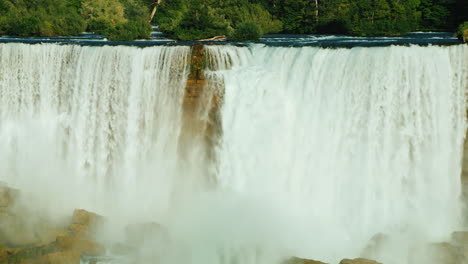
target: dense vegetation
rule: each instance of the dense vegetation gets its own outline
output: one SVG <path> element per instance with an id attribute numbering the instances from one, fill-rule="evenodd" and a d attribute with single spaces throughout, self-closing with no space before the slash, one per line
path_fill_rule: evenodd
<path id="1" fill-rule="evenodd" d="M 23 36 L 58 36 L 77 35 L 85 30 L 107 35 L 110 40 L 131 40 L 139 38 L 148 38 L 151 31 L 151 26 L 147 23 L 149 11 L 146 5 L 138 0 L 0 0 L 0 34 L 16 35 Z"/>
<path id="2" fill-rule="evenodd" d="M 349 34 L 361 36 L 388 35 L 396 35 L 416 30 L 431 31 L 457 31 L 457 26 L 468 20 L 468 0 L 463 0 L 160 0 L 154 22 L 159 23 L 161 30 L 173 38 L 183 40 L 203 39 L 219 35 L 228 35 L 230 39 L 239 41 L 256 39 L 263 34 L 276 33 L 310 34 L 315 33 Z M 84 31 L 88 31 L 106 35 L 110 40 L 130 40 L 149 37 L 151 28 L 147 22 L 150 16 L 150 11 L 156 4 L 157 0 L 0 0 L 0 34 L 27 36 L 57 36 L 76 35 Z"/>
<path id="3" fill-rule="evenodd" d="M 457 30 L 457 37 L 461 40 L 468 43 L 468 21 L 460 25 Z"/>
<path id="4" fill-rule="evenodd" d="M 160 6 L 155 19 L 160 24 L 160 28 L 172 37 L 179 39 L 197 39 L 226 34 L 232 37 L 239 25 L 249 22 L 257 24 L 263 34 L 278 32 L 300 34 L 323 33 L 338 33 L 362 36 L 387 35 L 396 35 L 416 30 L 433 31 L 454 31 L 458 25 L 468 18 L 468 1 L 464 0 L 164 0 Z"/>

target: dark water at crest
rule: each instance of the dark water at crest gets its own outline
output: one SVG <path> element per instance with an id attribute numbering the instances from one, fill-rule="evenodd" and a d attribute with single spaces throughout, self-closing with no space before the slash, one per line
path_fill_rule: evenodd
<path id="1" fill-rule="evenodd" d="M 330 48 L 339 47 L 349 48 L 354 47 L 378 47 L 396 45 L 404 45 L 402 46 L 417 45 L 425 46 L 432 45 L 454 45 L 461 44 L 461 41 L 454 37 L 453 33 L 443 32 L 416 32 L 400 36 L 382 37 L 358 37 L 342 35 L 285 35 L 281 34 L 273 35 L 266 35 L 254 43 L 263 44 L 267 46 L 292 47 L 298 47 L 309 46 Z M 98 35 L 91 33 L 83 33 L 78 36 L 58 37 L 22 37 L 0 36 L 0 43 L 21 43 L 38 44 L 43 43 L 74 44 L 88 46 L 111 46 L 122 45 L 143 47 L 150 46 L 158 46 L 189 45 L 197 43 L 216 45 L 224 45 L 247 46 L 251 43 L 245 42 L 240 43 L 236 42 L 206 41 L 177 41 L 169 39 L 160 31 L 157 26 L 153 26 L 153 31 L 149 40 L 125 41 L 109 41 L 102 35 Z"/>

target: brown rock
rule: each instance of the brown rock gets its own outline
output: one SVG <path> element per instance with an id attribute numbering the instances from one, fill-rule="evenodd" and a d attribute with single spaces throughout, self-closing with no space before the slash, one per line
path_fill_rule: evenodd
<path id="1" fill-rule="evenodd" d="M 36 263 L 39 264 L 79 264 L 80 262 L 80 253 L 75 251 L 62 251 L 60 252 L 50 253 L 46 255 L 39 259 Z"/>
<path id="2" fill-rule="evenodd" d="M 293 257 L 286 262 L 289 264 L 326 264 L 326 263 L 319 261 L 308 259 Z"/>
<path id="3" fill-rule="evenodd" d="M 35 235 L 35 233 L 32 226 L 28 225 L 23 218 L 17 217 L 14 215 L 2 215 L 0 218 L 0 243 L 18 246 L 23 246 L 33 244 L 39 242 Z"/>
<path id="4" fill-rule="evenodd" d="M 344 259 L 340 261 L 340 264 L 382 264 L 382 263 L 372 260 L 361 258 L 358 258 L 354 259 Z"/>
<path id="5" fill-rule="evenodd" d="M 456 231 L 458 232 L 453 232 L 451 238 L 452 236 L 452 241 L 457 244 L 466 245 L 468 245 L 468 232 L 464 231 Z"/>
<path id="6" fill-rule="evenodd" d="M 428 251 L 427 249 L 428 254 L 433 261 L 434 263 L 443 264 L 460 264 L 460 260 L 462 256 L 461 256 L 459 248 L 449 243 L 445 242 L 441 243 L 433 243 L 428 246 Z"/>
<path id="7" fill-rule="evenodd" d="M 71 224 L 68 228 L 72 235 L 81 238 L 89 238 L 91 234 L 90 233 L 89 226 L 80 224 Z"/>
<path id="8" fill-rule="evenodd" d="M 86 239 L 90 239 L 94 238 L 96 232 L 99 227 L 103 224 L 104 218 L 97 214 L 82 209 L 78 209 L 74 211 L 72 219 L 72 224 L 69 225 L 68 229 L 72 235 L 77 237 Z"/>
<path id="9" fill-rule="evenodd" d="M 0 263 L 9 263 L 7 262 L 10 257 L 16 254 L 17 254 L 18 250 L 17 249 L 5 248 L 0 246 Z"/>
<path id="10" fill-rule="evenodd" d="M 104 247 L 98 243 L 93 241 L 74 237 L 68 236 L 58 236 L 56 241 L 58 248 L 64 251 L 77 251 L 80 255 L 82 254 L 90 256 L 95 256 L 104 255 L 105 251 Z"/>
<path id="11" fill-rule="evenodd" d="M 94 225 L 102 221 L 102 216 L 82 209 L 76 209 L 73 214 L 72 221 L 73 224 L 79 224 L 89 226 Z"/>
<path id="12" fill-rule="evenodd" d="M 13 205 L 14 200 L 16 199 L 18 195 L 18 191 L 14 189 L 8 187 L 2 184 L 0 184 L 0 207 L 9 207 L 12 205 Z"/>

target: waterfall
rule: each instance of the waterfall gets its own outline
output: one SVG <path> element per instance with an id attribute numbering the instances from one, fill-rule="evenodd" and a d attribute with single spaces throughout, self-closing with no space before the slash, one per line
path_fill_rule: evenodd
<path id="1" fill-rule="evenodd" d="M 190 167 L 191 163 L 179 160 L 178 145 L 182 127 L 182 107 L 184 90 L 189 69 L 187 63 L 190 53 L 190 47 L 156 47 L 143 49 L 132 47 L 85 47 L 69 45 L 42 45 L 0 44 L 0 179 L 25 191 L 33 192 L 47 204 L 53 203 L 50 210 L 82 207 L 109 214 L 109 209 L 126 216 L 137 215 L 152 218 L 166 210 L 175 193 L 197 174 L 197 168 Z"/>
<path id="2" fill-rule="evenodd" d="M 441 47 L 396 47 L 339 49 L 301 48 L 276 48 L 255 46 L 251 48 L 209 47 L 210 59 L 221 70 L 213 72 L 225 83 L 225 98 L 222 114 L 223 138 L 218 150 L 218 184 L 222 190 L 257 200 L 257 204 L 267 204 L 280 220 L 266 218 L 262 228 L 271 224 L 271 232 L 276 232 L 274 239 L 287 242 L 282 247 L 291 246 L 293 254 L 337 263 L 344 256 L 358 256 L 365 245 L 376 234 L 407 234 L 406 240 L 421 236 L 427 240 L 442 239 L 460 226 L 460 160 L 465 130 L 465 92 L 468 76 L 468 50 L 466 46 Z M 384 263 L 407 263 L 401 259 L 408 244 L 402 243 L 399 253 L 391 252 Z"/>
<path id="3" fill-rule="evenodd" d="M 90 47 L 74 45 L 51 45 L 0 44 L 0 179 L 30 195 L 41 208 L 53 215 L 64 214 L 74 208 L 84 208 L 109 216 L 111 230 L 136 221 L 155 221 L 164 224 L 170 237 L 169 241 L 149 242 L 145 251 L 149 260 L 164 264 L 184 263 L 225 264 L 274 264 L 289 256 L 299 256 L 337 264 L 341 258 L 362 256 L 373 237 L 388 236 L 391 241 L 384 251 L 372 256 L 387 264 L 408 264 L 413 245 L 423 241 L 440 241 L 461 227 L 461 157 L 466 125 L 465 90 L 468 84 L 468 47 L 462 45 L 446 47 L 428 46 L 337 49 L 267 47 L 259 44 L 248 47 L 206 46 L 207 69 L 205 75 L 212 88 L 224 96 L 219 111 L 221 133 L 209 153 L 203 136 L 191 134 L 185 130 L 184 101 L 185 88 L 190 71 L 190 47 Z M 208 110 L 197 112 L 199 120 L 207 121 Z M 119 236 L 111 234 L 104 240 L 110 243 Z"/>

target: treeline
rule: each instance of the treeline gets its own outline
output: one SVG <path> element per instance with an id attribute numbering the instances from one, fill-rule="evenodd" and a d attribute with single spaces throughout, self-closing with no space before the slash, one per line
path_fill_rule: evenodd
<path id="1" fill-rule="evenodd" d="M 454 32 L 459 24 L 468 19 L 468 0 L 463 0 L 164 0 L 160 5 L 154 21 L 158 22 L 162 31 L 177 39 L 187 40 L 192 39 L 201 39 L 216 35 L 229 35 L 236 38 L 248 35 L 247 39 L 256 34 L 280 33 L 307 34 L 322 33 L 327 34 L 349 34 L 361 36 L 390 35 L 397 35 L 417 30 L 428 31 L 449 31 Z"/>
<path id="2" fill-rule="evenodd" d="M 77 35 L 84 31 L 88 31 L 106 35 L 109 40 L 133 40 L 139 38 L 148 38 L 152 27 L 148 24 L 149 12 L 147 5 L 143 2 L 139 0 L 0 0 L 0 34 L 16 35 L 23 36 L 70 36 Z"/>
<path id="3" fill-rule="evenodd" d="M 468 20 L 468 0 L 158 0 L 0 0 L 0 34 L 27 36 L 62 36 L 77 35 L 84 31 L 93 32 L 106 35 L 110 40 L 130 40 L 150 37 L 151 27 L 148 22 L 152 8 L 157 7 L 157 11 L 153 21 L 159 23 L 161 31 L 176 39 L 185 40 L 202 39 L 220 35 L 228 35 L 230 39 L 240 41 L 257 39 L 263 34 L 279 33 L 300 34 L 348 34 L 361 36 L 396 35 L 418 30 L 425 31 L 457 31 L 457 26 Z M 466 30 L 458 28 L 458 32 Z"/>

